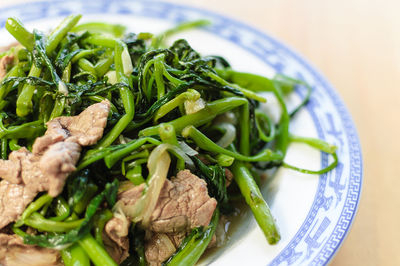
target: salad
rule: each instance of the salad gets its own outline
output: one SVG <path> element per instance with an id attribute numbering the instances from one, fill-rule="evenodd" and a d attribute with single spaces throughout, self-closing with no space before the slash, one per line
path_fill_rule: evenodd
<path id="1" fill-rule="evenodd" d="M 127 33 L 125 26 L 98 22 L 78 24 L 81 15 L 71 15 L 47 35 L 37 30 L 30 32 L 16 18 L 8 18 L 6 28 L 18 41 L 0 50 L 0 137 L 1 141 L 0 180 L 0 265 L 194 265 L 206 250 L 224 245 L 224 225 L 235 211 L 238 202 L 245 201 L 269 243 L 274 244 L 280 240 L 279 230 L 268 206 L 260 193 L 261 175 L 267 169 L 283 167 L 310 174 L 322 174 L 337 166 L 336 147 L 321 140 L 295 135 L 289 132 L 290 119 L 307 103 L 313 89 L 305 82 L 280 74 L 271 78 L 235 71 L 222 56 L 201 56 L 185 39 L 178 39 L 168 46 L 166 40 L 175 33 L 195 27 L 207 26 L 207 21 L 186 22 L 157 35 L 149 33 Z M 285 162 L 286 151 L 291 142 L 301 142 L 332 155 L 334 161 L 327 167 L 317 171 L 298 168 Z M 276 121 L 260 108 L 266 104 L 265 92 L 273 94 L 280 106 L 280 118 Z M 289 111 L 284 98 L 296 89 L 306 90 L 305 96 L 297 107 Z"/>

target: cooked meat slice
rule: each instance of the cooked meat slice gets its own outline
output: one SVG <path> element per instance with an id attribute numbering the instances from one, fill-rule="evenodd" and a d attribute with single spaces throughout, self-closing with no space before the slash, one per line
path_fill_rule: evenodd
<path id="1" fill-rule="evenodd" d="M 47 129 L 44 136 L 38 137 L 35 141 L 32 147 L 32 152 L 36 155 L 41 155 L 52 145 L 58 142 L 59 142 L 63 141 L 69 137 L 68 132 L 61 127 L 58 122 L 53 122 L 53 120 L 52 120 L 47 123 Z"/>
<path id="2" fill-rule="evenodd" d="M 146 184 L 142 184 L 138 186 L 132 185 L 128 185 L 124 191 L 118 194 L 118 206 L 121 212 L 117 211 L 112 219 L 108 221 L 103 232 L 103 240 L 106 248 L 108 252 L 112 257 L 116 261 L 120 263 L 124 260 L 129 256 L 129 248 L 128 231 L 130 223 L 130 219 L 126 217 L 124 213 L 127 212 L 130 207 L 133 206 L 142 195 Z"/>
<path id="3" fill-rule="evenodd" d="M 145 254 L 147 262 L 151 266 L 159 266 L 163 262 L 169 258 L 177 250 L 173 242 L 166 234 L 160 233 L 154 233 L 151 237 L 145 244 Z"/>
<path id="4" fill-rule="evenodd" d="M 80 115 L 72 117 L 59 117 L 60 124 L 67 128 L 70 133 L 71 137 L 75 137 L 78 143 L 83 146 L 93 145 L 102 137 L 104 129 L 106 125 L 109 112 L 110 108 L 110 102 L 106 100 L 99 103 L 92 105 L 83 111 Z"/>
<path id="5" fill-rule="evenodd" d="M 60 135 L 62 129 L 64 130 L 64 134 L 70 141 L 74 141 L 78 143 L 82 146 L 86 146 L 95 144 L 103 135 L 103 131 L 107 122 L 107 119 L 110 108 L 110 103 L 106 100 L 99 103 L 90 106 L 77 116 L 67 117 L 65 116 L 56 118 L 47 123 L 48 128 L 52 130 L 45 134 L 47 135 L 55 133 Z"/>
<path id="6" fill-rule="evenodd" d="M 117 261 L 117 264 L 121 264 L 129 255 L 129 254 L 125 249 L 125 248 L 120 246 L 116 243 L 103 231 L 102 236 L 104 246 L 107 252 L 116 263 Z M 129 245 L 128 248 L 129 250 Z"/>
<path id="7" fill-rule="evenodd" d="M 55 197 L 61 193 L 63 189 L 66 179 L 69 174 L 76 169 L 75 165 L 79 159 L 81 148 L 79 144 L 72 142 L 59 142 L 49 147 L 40 159 L 39 166 L 43 176 L 46 176 L 48 180 L 48 188 L 47 188 L 49 196 Z"/>
<path id="8" fill-rule="evenodd" d="M 8 65 L 12 64 L 14 59 L 14 56 L 12 55 L 6 55 L 0 59 L 0 80 L 4 78 L 7 73 L 7 71 Z"/>
<path id="9" fill-rule="evenodd" d="M 186 235 L 192 229 L 196 227 L 209 225 L 217 203 L 215 199 L 209 197 L 206 182 L 193 174 L 188 170 L 179 171 L 177 176 L 165 181 L 164 185 L 160 193 L 156 207 L 152 214 L 150 224 L 146 232 L 151 235 L 145 242 L 145 254 L 149 265 L 159 265 L 173 254 L 179 246 Z M 138 199 L 142 196 L 145 185 L 143 184 L 131 188 L 118 194 L 118 205 L 123 210 L 135 205 Z"/>
<path id="10" fill-rule="evenodd" d="M 36 192 L 33 192 L 25 187 L 24 185 L 10 183 L 3 179 L 0 183 L 0 229 L 2 228 L 11 222 L 17 220 L 23 212 L 28 204 L 33 200 L 36 195 Z"/>
<path id="11" fill-rule="evenodd" d="M 176 249 L 178 249 L 182 242 L 185 238 L 187 234 L 185 233 L 187 232 L 181 232 L 177 233 L 167 234 L 170 239 L 174 245 Z"/>
<path id="12" fill-rule="evenodd" d="M 24 185 L 26 185 L 29 190 L 36 193 L 47 190 L 48 186 L 48 180 L 46 176 L 45 177 L 39 167 L 39 163 L 40 157 L 34 155 L 30 152 L 24 147 L 23 147 L 17 151 L 12 152 L 9 157 L 15 156 L 19 159 L 21 166 L 21 176 Z"/>
<path id="13" fill-rule="evenodd" d="M 123 214 L 118 214 L 108 221 L 103 232 L 103 238 L 106 249 L 113 259 L 119 264 L 125 260 L 129 255 L 129 245 L 128 232 L 130 223 L 127 219 Z"/>
<path id="14" fill-rule="evenodd" d="M 22 265 L 31 266 L 55 266 L 62 265 L 60 256 L 58 251 L 50 249 L 37 247 L 38 246 L 27 245 L 23 244 L 22 239 L 16 235 L 11 235 L 0 233 L 0 265 L 9 266 L 18 266 Z"/>
<path id="15" fill-rule="evenodd" d="M 47 130 L 44 136 L 37 138 L 33 146 L 33 154 L 41 154 L 52 144 L 66 140 L 70 142 L 75 142 L 82 146 L 94 145 L 102 136 L 105 128 L 110 107 L 110 102 L 106 100 L 99 103 L 91 105 L 77 116 L 68 117 L 64 116 L 55 118 L 47 123 Z"/>
<path id="16" fill-rule="evenodd" d="M 166 233 L 174 233 L 183 231 L 186 232 L 187 227 L 190 227 L 190 223 L 189 218 L 185 214 L 187 208 L 180 206 L 178 200 L 179 195 L 177 195 L 174 184 L 170 181 L 166 180 L 162 189 L 155 209 L 152 215 L 149 229 L 155 232 Z M 185 187 L 181 191 L 185 193 Z M 184 202 L 187 199 L 183 199 Z M 189 204 L 189 201 L 185 202 Z"/>
<path id="17" fill-rule="evenodd" d="M 14 176 L 13 180 L 17 181 L 22 180 L 24 185 L 27 185 L 32 194 L 47 190 L 50 196 L 54 197 L 60 194 L 62 190 L 68 174 L 75 170 L 75 165 L 79 158 L 81 148 L 77 143 L 71 142 L 59 142 L 50 146 L 42 156 L 38 156 L 31 153 L 24 147 L 17 151 L 13 151 L 10 155 L 10 160 L 6 161 L 1 161 L 2 164 L 8 166 L 15 165 L 15 168 L 9 168 L 10 172 L 7 179 L 10 180 L 10 176 Z"/>
<path id="18" fill-rule="evenodd" d="M 79 157 L 79 153 L 80 145 L 73 143 L 68 143 L 60 142 L 61 145 L 65 145 L 64 149 L 60 149 L 52 146 L 45 154 L 42 158 L 31 153 L 24 147 L 11 153 L 9 161 L 3 161 L 2 163 L 11 161 L 20 166 L 10 170 L 10 174 L 17 175 L 16 180 L 22 180 L 21 184 L 16 184 L 3 180 L 0 183 L 0 229 L 11 222 L 16 221 L 23 212 L 28 204 L 35 198 L 38 192 L 49 191 L 49 195 L 55 197 L 61 192 L 67 175 L 75 169 L 73 165 Z M 40 158 L 43 160 L 41 164 Z"/>
<path id="19" fill-rule="evenodd" d="M 146 241 L 145 246 L 145 253 L 146 259 L 150 266 L 159 266 L 171 256 L 174 254 L 181 244 L 185 238 L 186 234 L 182 232 L 181 233 L 171 234 L 156 233 L 152 233 L 151 237 Z M 215 234 L 209 245 L 210 248 L 213 243 L 214 247 L 216 244 L 216 239 Z"/>
<path id="20" fill-rule="evenodd" d="M 114 217 L 108 221 L 105 227 L 105 231 L 110 238 L 121 246 L 125 246 L 124 245 L 126 241 L 123 238 L 127 236 L 130 223 L 126 218 L 122 218 L 116 216 Z"/>
<path id="21" fill-rule="evenodd" d="M 190 173 L 189 169 L 178 172 L 176 177 L 166 181 L 158 199 L 157 205 L 152 215 L 150 226 L 150 230 L 161 233 L 172 233 L 184 231 L 190 231 L 190 229 L 201 226 L 206 226 L 209 224 L 217 204 L 216 200 L 208 196 L 207 186 L 205 181 Z"/>
<path id="22" fill-rule="evenodd" d="M 38 192 L 47 191 L 50 196 L 55 197 L 61 193 L 67 177 L 71 172 L 75 170 L 75 165 L 80 157 L 81 146 L 91 145 L 97 142 L 102 136 L 105 125 L 106 125 L 110 104 L 107 100 L 89 107 L 78 116 L 68 117 L 59 117 L 48 122 L 48 129 L 43 137 L 37 138 L 33 146 L 33 153 L 29 152 L 25 147 L 11 153 L 8 160 L 0 160 L 0 177 L 4 179 L 1 188 L 5 191 L 0 194 L 1 211 L 0 218 L 4 215 L 4 219 L 0 219 L 0 229 L 9 223 L 16 220 L 26 207 L 34 198 Z M 10 209 L 6 205 L 15 207 L 14 211 Z M 20 186 L 11 186 L 11 183 L 18 184 Z M 5 202 L 16 201 L 9 204 Z M 7 191 L 11 189 L 12 193 Z M 20 199 L 17 197 L 25 197 Z"/>
<path id="23" fill-rule="evenodd" d="M 145 188 L 145 184 L 144 183 L 137 186 L 133 186 L 129 189 L 118 194 L 118 204 L 121 208 L 124 213 L 126 213 L 125 209 L 131 207 L 129 206 L 133 206 L 136 202 L 142 195 Z"/>
<path id="24" fill-rule="evenodd" d="M 12 183 L 18 184 L 22 182 L 21 175 L 20 177 L 21 169 L 21 165 L 20 161 L 18 157 L 18 153 L 16 152 L 12 152 L 9 157 L 9 160 L 0 160 L 0 178 L 2 178 Z"/>
<path id="25" fill-rule="evenodd" d="M 207 185 L 205 181 L 190 173 L 189 169 L 178 172 L 177 177 L 173 177 L 171 181 L 166 180 L 159 196 L 157 204 L 152 214 L 149 229 L 154 232 L 163 233 L 187 232 L 191 229 L 200 226 L 206 226 L 209 224 L 217 203 L 215 199 L 208 196 Z M 124 211 L 134 205 L 142 195 L 145 185 L 141 184 L 118 194 L 118 205 Z"/>

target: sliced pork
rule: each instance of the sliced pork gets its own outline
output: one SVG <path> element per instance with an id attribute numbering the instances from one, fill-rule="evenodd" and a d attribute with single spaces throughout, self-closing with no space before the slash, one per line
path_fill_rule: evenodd
<path id="1" fill-rule="evenodd" d="M 55 197 L 61 193 L 63 189 L 66 180 L 69 174 L 76 169 L 75 166 L 79 158 L 81 149 L 80 145 L 74 142 L 59 142 L 50 146 L 40 159 L 39 164 L 40 171 L 46 176 L 47 181 L 47 186 L 46 190 L 50 196 Z"/>
<path id="2" fill-rule="evenodd" d="M 152 215 L 149 230 L 154 233 L 152 237 L 146 241 L 145 250 L 146 258 L 150 265 L 160 265 L 174 253 L 188 233 L 193 229 L 200 226 L 208 226 L 210 222 L 217 204 L 215 199 L 209 197 L 206 182 L 194 175 L 188 170 L 179 171 L 176 177 L 171 178 L 171 181 L 167 180 L 160 194 L 157 205 Z"/>
<path id="3" fill-rule="evenodd" d="M 114 213 L 114 217 L 108 221 L 103 232 L 103 239 L 107 252 L 111 255 L 113 259 L 119 263 L 126 259 L 129 255 L 129 244 L 128 233 L 131 219 L 123 214 L 123 209 L 128 207 L 134 205 L 137 200 L 141 197 L 145 188 L 145 183 L 137 186 L 133 186 L 130 188 L 118 194 L 118 200 L 121 207 L 121 212 Z"/>
<path id="4" fill-rule="evenodd" d="M 129 189 L 118 194 L 118 203 L 121 207 L 122 211 L 127 208 L 134 205 L 139 199 L 143 194 L 143 192 L 145 188 L 145 184 L 144 183 L 137 186 L 133 186 Z"/>
<path id="5" fill-rule="evenodd" d="M 147 262 L 151 266 L 155 265 L 159 265 L 166 260 L 175 253 L 176 247 L 173 241 L 167 234 L 159 233 L 153 233 L 150 239 L 146 241 L 145 246 L 145 254 Z"/>
<path id="6" fill-rule="evenodd" d="M 11 183 L 3 179 L 0 183 L 0 229 L 4 227 L 11 222 L 16 221 L 23 212 L 28 204 L 34 199 L 37 193 L 33 192 L 24 185 Z"/>
<path id="7" fill-rule="evenodd" d="M 217 204 L 216 200 L 208 195 L 207 185 L 205 181 L 194 175 L 188 170 L 179 171 L 177 176 L 165 181 L 164 185 L 160 193 L 157 204 L 152 214 L 148 228 L 143 228 L 147 230 L 147 239 L 145 245 L 145 252 L 147 261 L 152 265 L 159 265 L 173 254 L 187 234 L 193 229 L 200 226 L 208 226 L 215 210 Z M 118 198 L 118 205 L 123 210 L 133 206 L 143 194 L 146 185 L 142 184 L 119 193 Z M 117 224 L 113 227 L 118 230 L 114 232 L 114 236 L 120 230 Z M 109 229 L 108 236 L 113 239 L 112 234 Z M 123 235 L 121 231 L 118 235 Z"/>
<path id="8" fill-rule="evenodd" d="M 9 160 L 0 160 L 0 175 L 3 179 L 15 184 L 18 184 L 22 182 L 21 173 L 21 163 L 19 157 L 19 153 L 17 152 L 12 152 L 9 157 Z"/>
<path id="9" fill-rule="evenodd" d="M 186 232 L 196 227 L 205 226 L 209 224 L 217 204 L 216 200 L 208 195 L 207 186 L 206 182 L 193 174 L 188 170 L 179 171 L 177 176 L 165 181 L 164 185 L 160 193 L 157 204 L 151 216 L 149 228 L 152 232 L 165 233 Z M 123 210 L 135 205 L 138 199 L 142 196 L 145 187 L 144 183 L 138 186 L 134 186 L 118 195 L 118 204 Z"/>
<path id="10" fill-rule="evenodd" d="M 1 183 L 0 202 L 0 229 L 9 223 L 15 221 L 21 215 L 25 208 L 35 197 L 39 192 L 48 191 L 49 196 L 56 197 L 61 193 L 68 175 L 75 170 L 75 165 L 80 157 L 81 146 L 94 144 L 102 136 L 109 110 L 110 105 L 107 100 L 89 107 L 78 116 L 70 117 L 60 117 L 48 122 L 48 129 L 43 137 L 37 138 L 33 146 L 33 154 L 24 147 L 17 151 L 13 151 L 9 156 L 9 160 L 0 160 L 0 177 L 4 179 Z M 65 121 L 62 123 L 57 122 L 60 127 L 55 126 L 54 121 Z M 87 125 L 94 126 L 93 130 L 88 129 Z"/>
<path id="11" fill-rule="evenodd" d="M 159 197 L 157 205 L 152 215 L 150 226 L 150 230 L 161 233 L 173 233 L 185 231 L 189 231 L 195 227 L 206 226 L 210 223 L 211 219 L 217 204 L 217 202 L 214 198 L 210 198 L 208 194 L 206 182 L 194 175 L 188 170 L 179 171 L 176 177 L 166 181 Z"/>
<path id="12" fill-rule="evenodd" d="M 58 117 L 52 120 L 47 123 L 47 130 L 44 136 L 37 138 L 33 146 L 33 153 L 40 154 L 51 145 L 57 142 L 63 141 L 74 142 L 82 146 L 87 146 L 95 144 L 102 136 L 105 126 L 106 126 L 108 114 L 110 109 L 110 102 L 106 100 L 99 103 L 91 105 L 77 116 L 67 117 Z"/>
<path id="13" fill-rule="evenodd" d="M 16 235 L 11 235 L 0 233 L 0 265 L 5 266 L 57 266 L 62 265 L 60 254 L 57 250 L 42 248 L 36 246 L 30 245 L 25 245 L 20 237 Z"/>
<path id="14" fill-rule="evenodd" d="M 117 263 L 119 264 L 126 259 L 129 255 L 129 241 L 128 236 L 130 223 L 128 219 L 121 214 L 119 214 L 108 221 L 104 229 L 103 234 L 103 238 L 106 250 Z"/>

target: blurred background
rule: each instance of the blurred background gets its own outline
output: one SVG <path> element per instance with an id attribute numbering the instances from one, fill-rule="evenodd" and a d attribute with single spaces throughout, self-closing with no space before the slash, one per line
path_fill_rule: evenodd
<path id="1" fill-rule="evenodd" d="M 363 190 L 358 212 L 350 232 L 342 247 L 332 261 L 330 265 L 400 265 L 400 195 L 398 191 L 400 187 L 400 65 L 400 0 L 340 0 L 332 1 L 310 0 L 297 1 L 289 0 L 247 0 L 243 1 L 221 0 L 168 0 L 173 2 L 205 8 L 240 20 L 257 28 L 277 38 L 302 55 L 324 75 L 338 91 L 353 117 L 361 140 L 364 163 L 364 177 Z M 0 6 L 17 4 L 25 0 L 0 0 Z"/>

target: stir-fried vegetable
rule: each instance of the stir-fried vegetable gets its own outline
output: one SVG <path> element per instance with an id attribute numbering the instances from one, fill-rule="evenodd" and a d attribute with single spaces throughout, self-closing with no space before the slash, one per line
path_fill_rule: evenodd
<path id="1" fill-rule="evenodd" d="M 150 225 L 162 190 L 167 181 L 181 170 L 189 169 L 207 184 L 208 193 L 218 204 L 209 225 L 192 229 L 173 256 L 165 261 L 164 265 L 194 265 L 210 243 L 219 222 L 220 212 L 227 216 L 234 210 L 231 198 L 234 193 L 241 192 L 241 197 L 249 206 L 259 226 L 270 244 L 278 243 L 280 237 L 276 223 L 266 202 L 262 197 L 254 169 L 262 170 L 282 166 L 305 173 L 322 174 L 334 168 L 337 163 L 336 147 L 321 140 L 289 134 L 290 119 L 308 102 L 312 88 L 304 82 L 278 74 L 272 79 L 253 74 L 234 71 L 224 58 L 216 56 L 202 56 L 190 47 L 186 40 L 177 40 L 167 48 L 166 39 L 177 32 L 195 27 L 209 25 L 207 21 L 186 22 L 158 35 L 126 33 L 124 26 L 97 22 L 78 24 L 81 15 L 70 15 L 47 36 L 37 30 L 30 32 L 15 18 L 7 19 L 6 28 L 20 44 L 1 55 L 14 58 L 0 84 L 0 131 L 2 159 L 7 159 L 10 153 L 24 146 L 31 150 L 35 139 L 45 133 L 47 122 L 59 116 L 76 116 L 91 105 L 106 100 L 111 104 L 104 136 L 94 145 L 84 148 L 76 169 L 69 177 L 62 193 L 56 198 L 42 193 L 27 207 L 13 227 L 14 232 L 22 237 L 25 243 L 60 250 L 65 265 L 117 265 L 106 249 L 103 239 L 106 223 L 116 217 L 133 224 L 129 233 L 130 255 L 124 265 L 145 265 L 145 231 Z M 326 169 L 315 171 L 290 165 L 284 161 L 290 142 L 302 142 L 333 156 L 334 160 Z M 280 105 L 281 116 L 277 122 L 259 108 L 261 104 L 267 104 L 262 92 L 272 92 Z M 307 89 L 306 97 L 290 113 L 286 106 L 285 95 L 293 92 L 296 87 Z M 134 187 L 141 187 L 142 191 L 135 203 L 128 206 L 117 199 L 117 194 Z M 228 179 L 229 173 L 233 174 L 232 185 Z M 29 233 L 28 228 L 37 230 L 35 234 Z"/>

